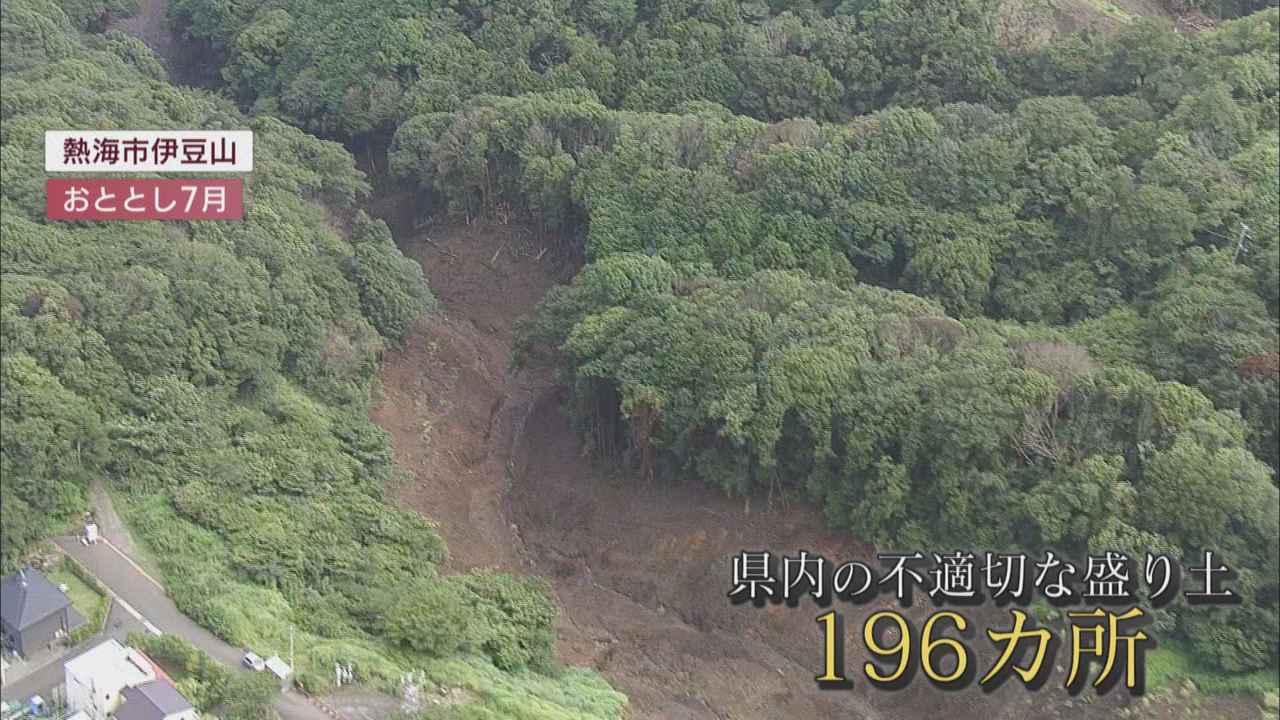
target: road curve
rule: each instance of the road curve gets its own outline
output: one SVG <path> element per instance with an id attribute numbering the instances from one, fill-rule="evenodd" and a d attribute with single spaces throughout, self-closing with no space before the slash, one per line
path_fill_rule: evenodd
<path id="1" fill-rule="evenodd" d="M 187 640 L 215 659 L 235 669 L 244 670 L 240 663 L 242 651 L 223 641 L 182 613 L 167 595 L 160 583 L 105 537 L 93 545 L 83 545 L 78 537 L 60 537 L 53 540 L 59 547 L 89 570 L 110 592 L 118 602 L 122 602 L 141 615 L 143 624 Z M 296 692 L 286 691 L 275 699 L 273 706 L 284 720 L 334 720 Z"/>

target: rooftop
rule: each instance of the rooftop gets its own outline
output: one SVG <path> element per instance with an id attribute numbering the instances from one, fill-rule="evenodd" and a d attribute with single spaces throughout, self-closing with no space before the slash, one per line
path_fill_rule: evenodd
<path id="1" fill-rule="evenodd" d="M 71 604 L 69 598 L 38 571 L 28 567 L 0 579 L 0 617 L 6 625 L 21 631 L 63 609 Z"/>
<path id="2" fill-rule="evenodd" d="M 164 680 L 153 680 L 127 689 L 122 693 L 123 702 L 114 715 L 115 720 L 162 720 L 170 715 L 192 709 L 192 705 L 173 685 Z"/>
<path id="3" fill-rule="evenodd" d="M 285 679 L 292 671 L 290 665 L 277 656 L 273 655 L 265 660 L 265 667 L 269 670 L 281 680 Z"/>
<path id="4" fill-rule="evenodd" d="M 109 639 L 64 664 L 67 674 L 82 679 L 92 678 L 94 684 L 100 687 L 122 688 L 135 686 L 154 679 L 155 673 L 151 665 L 136 651 L 123 645 L 115 639 Z"/>

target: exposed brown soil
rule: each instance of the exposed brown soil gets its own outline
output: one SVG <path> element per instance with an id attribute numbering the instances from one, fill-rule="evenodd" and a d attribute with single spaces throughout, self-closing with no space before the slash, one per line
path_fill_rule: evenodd
<path id="1" fill-rule="evenodd" d="M 631 698 L 631 717 L 667 720 L 757 718 L 849 718 L 911 720 L 948 715 L 957 719 L 1115 718 L 1130 702 L 1119 692 L 1098 700 L 1087 693 L 1074 700 L 1052 683 L 1033 695 L 1014 682 L 989 695 L 973 689 L 958 693 L 938 692 L 920 677 L 902 692 L 873 691 L 864 680 L 848 691 L 818 691 L 813 680 L 821 665 L 819 609 L 807 601 L 796 608 L 734 606 L 727 600 L 732 555 L 746 549 L 793 553 L 802 549 L 839 560 L 868 559 L 872 550 L 845 533 L 828 531 L 818 509 L 799 499 L 732 499 L 699 483 L 648 483 L 591 462 L 561 409 L 566 394 L 546 367 L 514 371 L 508 366 L 517 321 L 529 315 L 548 288 L 571 277 L 574 268 L 518 226 L 483 222 L 412 229 L 406 196 L 387 195 L 371 209 L 392 223 L 403 251 L 421 262 L 441 307 L 419 324 L 403 347 L 384 356 L 381 399 L 371 416 L 390 432 L 398 462 L 413 475 L 400 490 L 398 499 L 436 521 L 451 549 L 450 568 L 495 567 L 542 575 L 551 582 L 561 609 L 558 652 L 563 662 L 596 668 Z M 858 636 L 866 615 L 887 605 L 845 607 L 849 675 L 856 677 L 865 658 Z M 1253 717 L 1257 706 L 1201 700 L 1213 717 Z M 1005 625 L 1007 616 L 990 609 L 965 612 L 978 627 Z M 985 638 L 970 635 L 967 644 L 984 654 L 977 666 L 990 666 Z M 917 628 L 931 610 L 922 597 L 909 612 Z M 1176 717 L 1163 702 L 1160 717 Z"/>
<path id="2" fill-rule="evenodd" d="M 370 415 L 390 433 L 397 460 L 409 475 L 398 500 L 433 519 L 450 545 L 450 569 L 493 567 L 541 574 L 550 580 L 560 603 L 559 654 L 567 663 L 594 666 L 631 698 L 631 717 L 669 720 L 753 718 L 934 718 L 998 720 L 1028 717 L 1100 718 L 1117 716 L 1128 702 L 1117 694 L 1097 703 L 1050 688 L 1033 695 L 1010 683 L 994 694 L 936 692 L 921 680 L 901 692 L 868 691 L 863 681 L 850 691 L 820 692 L 812 681 L 821 660 L 815 607 L 753 609 L 731 606 L 726 598 L 731 555 L 743 549 L 808 550 L 839 560 L 866 559 L 869 551 L 846 534 L 825 531 L 820 513 L 803 502 L 756 503 L 752 509 L 697 484 L 643 485 L 591 465 L 559 409 L 562 393 L 548 368 L 514 371 L 508 366 L 516 321 L 529 315 L 548 288 L 571 277 L 574 268 L 518 226 L 483 223 L 415 229 L 410 197 L 384 187 L 369 209 L 390 223 L 404 253 L 420 261 L 442 308 L 421 320 L 402 347 L 386 352 L 381 373 L 381 397 Z M 138 15 L 110 24 L 142 39 L 160 55 L 177 83 L 199 84 L 214 76 L 196 45 L 174 38 L 165 16 L 165 0 L 142 0 Z M 1133 717 L 1190 718 L 1253 718 L 1259 709 L 1249 700 L 1195 699 L 1183 705 L 1176 696 L 1136 708 Z M 854 634 L 872 608 L 848 608 L 846 625 Z M 850 641 L 847 665 L 854 677 L 865 658 Z M 909 612 L 919 620 L 928 610 L 918 606 Z"/>
<path id="3" fill-rule="evenodd" d="M 1065 34 L 1084 30 L 1105 33 L 1114 32 L 1141 18 L 1149 18 L 1172 23 L 1179 32 L 1192 33 L 1210 29 L 1217 23 L 1201 11 L 1188 7 L 1194 3 L 1172 3 L 1165 0 L 1002 0 L 995 27 L 998 40 L 1006 46 L 1039 46 Z"/>
<path id="4" fill-rule="evenodd" d="M 515 322 L 530 313 L 548 287 L 573 273 L 515 226 L 481 223 L 435 228 L 400 243 L 404 252 L 420 260 L 442 307 L 418 324 L 403 348 L 387 352 L 383 361 L 381 398 L 371 416 L 391 434 L 397 461 L 414 475 L 399 492 L 399 500 L 436 521 L 451 550 L 450 568 L 494 567 L 539 573 L 551 580 L 562 606 L 560 655 L 567 663 L 596 666 L 631 697 L 634 718 L 821 717 L 852 707 L 859 711 L 846 717 L 881 717 L 858 696 L 816 692 L 812 680 L 819 648 L 811 611 L 732 610 L 724 596 L 730 550 L 751 546 L 826 548 L 834 556 L 853 550 L 850 543 L 826 532 L 799 506 L 745 514 L 742 505 L 699 486 L 638 488 L 597 478 L 558 406 L 560 395 L 551 372 L 544 368 L 515 371 L 508 368 Z M 805 640 L 775 649 L 761 632 L 805 632 Z M 383 216 L 404 232 L 399 203 L 385 203 Z M 773 615 L 788 622 L 766 622 Z"/>
<path id="5" fill-rule="evenodd" d="M 516 226 L 477 223 L 430 230 L 401 243 L 402 251 L 420 261 L 441 307 L 420 321 L 401 348 L 388 351 L 383 358 L 381 398 L 372 412 L 372 419 L 390 432 L 397 461 L 414 476 L 399 492 L 400 500 L 437 522 L 450 547 L 450 567 L 459 570 L 478 567 L 518 568 L 521 564 L 505 508 L 508 452 L 525 408 L 553 383 L 547 370 L 516 372 L 509 367 L 516 320 L 532 313 L 538 300 L 563 272 Z"/>
<path id="6" fill-rule="evenodd" d="M 174 32 L 167 14 L 167 0 L 139 0 L 137 13 L 126 17 L 107 17 L 106 26 L 107 30 L 119 30 L 142 40 L 160 59 L 173 83 L 182 85 L 211 86 L 218 80 L 218 71 L 214 58 L 208 56 L 206 47 Z"/>
<path id="7" fill-rule="evenodd" d="M 559 656 L 568 663 L 595 667 L 630 696 L 635 718 L 899 718 L 904 697 L 893 697 L 895 712 L 878 711 L 864 687 L 845 693 L 818 692 L 812 680 L 821 653 L 813 608 L 736 609 L 726 600 L 730 556 L 741 549 L 809 550 L 847 559 L 867 552 L 846 536 L 823 531 L 821 519 L 800 502 L 746 511 L 744 504 L 696 484 L 640 486 L 592 467 L 559 407 L 563 396 L 547 368 L 515 372 L 508 367 L 516 320 L 529 314 L 551 283 L 572 273 L 515 226 L 481 223 L 434 228 L 401 242 L 403 251 L 421 261 L 441 307 L 420 323 L 404 346 L 384 356 L 381 398 L 371 416 L 390 432 L 398 462 L 413 474 L 398 498 L 437 522 L 451 549 L 450 568 L 496 567 L 540 574 L 551 580 L 561 606 Z M 403 202 L 386 202 L 382 213 L 404 234 Z M 932 695 L 909 692 L 917 705 Z"/>

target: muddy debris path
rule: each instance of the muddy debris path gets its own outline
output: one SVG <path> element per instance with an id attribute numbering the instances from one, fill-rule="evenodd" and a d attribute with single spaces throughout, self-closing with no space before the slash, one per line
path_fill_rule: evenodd
<path id="1" fill-rule="evenodd" d="M 518 537 L 507 518 L 508 455 L 529 406 L 554 383 L 551 372 L 544 370 L 517 372 L 509 367 L 516 320 L 530 314 L 547 289 L 563 278 L 544 252 L 540 260 L 533 245 L 516 227 L 476 223 L 429 230 L 400 243 L 402 251 L 421 262 L 440 307 L 421 318 L 401 347 L 387 350 L 383 357 L 379 398 L 370 417 L 390 433 L 397 461 L 413 475 L 398 490 L 399 500 L 433 520 L 449 543 L 449 568 L 457 571 L 482 567 L 516 570 L 524 566 Z"/>
<path id="2" fill-rule="evenodd" d="M 441 307 L 420 320 L 402 347 L 386 351 L 380 373 L 380 394 L 370 416 L 390 434 L 395 454 L 406 475 L 396 498 L 434 521 L 449 544 L 451 571 L 485 567 L 542 575 L 551 583 L 560 607 L 558 655 L 566 663 L 594 667 L 630 698 L 629 718 L 661 720 L 813 719 L 912 720 L 945 716 L 953 720 L 1010 720 L 1022 718 L 1114 718 L 1126 700 L 1069 699 L 1059 689 L 1030 694 L 1010 683 L 996 693 L 941 693 L 921 681 L 899 692 L 868 691 L 865 681 L 846 692 L 818 692 L 812 679 L 822 666 L 816 607 L 751 609 L 731 606 L 726 598 L 732 554 L 747 549 L 794 553 L 802 549 L 840 560 L 868 560 L 870 550 L 844 533 L 826 531 L 820 511 L 802 502 L 781 502 L 748 512 L 744 505 L 696 483 L 643 485 L 591 464 L 560 408 L 564 397 L 550 368 L 510 369 L 510 358 L 517 320 L 529 316 L 549 287 L 570 280 L 577 266 L 521 226 L 486 222 L 415 227 L 413 195 L 376 178 L 377 190 L 367 209 L 388 222 L 402 250 L 421 264 Z M 218 78 L 198 43 L 173 35 L 164 0 L 142 0 L 135 16 L 111 20 L 108 26 L 138 36 L 160 56 L 175 83 L 211 87 Z M 1183 707 L 1176 697 L 1147 704 L 1135 717 L 1184 720 L 1192 715 L 1238 719 L 1257 717 L 1252 701 L 1219 698 Z M 847 628 L 855 629 L 881 605 L 848 610 Z M 847 664 L 853 676 L 867 658 L 850 641 Z M 908 611 L 918 620 L 929 612 L 920 605 Z"/>
<path id="3" fill-rule="evenodd" d="M 870 550 L 845 533 L 828 531 L 817 509 L 798 500 L 746 504 L 695 482 L 646 484 L 593 464 L 562 411 L 566 393 L 548 367 L 512 370 L 510 362 L 516 328 L 552 285 L 570 280 L 575 268 L 523 227 L 482 221 L 413 228 L 404 195 L 375 200 L 370 211 L 388 221 L 404 254 L 420 261 L 440 306 L 418 323 L 404 345 L 383 354 L 380 395 L 370 416 L 390 433 L 396 459 L 409 475 L 397 490 L 398 501 L 435 521 L 450 547 L 449 569 L 495 568 L 539 575 L 550 581 L 560 607 L 558 655 L 566 663 L 596 668 L 631 699 L 630 717 L 659 720 L 727 720 L 739 718 L 848 718 L 861 720 L 927 718 L 946 711 L 957 718 L 1021 717 L 1026 707 L 1007 693 L 938 693 L 922 683 L 895 694 L 869 690 L 865 681 L 843 692 L 818 692 L 813 680 L 822 662 L 817 606 L 748 608 L 728 602 L 731 557 L 740 550 L 808 551 L 843 560 L 869 559 Z M 865 617 L 887 603 L 847 609 L 847 628 L 860 628 Z M 857 669 L 865 659 L 849 642 L 848 667 Z"/>
<path id="4" fill-rule="evenodd" d="M 632 718 L 844 717 L 876 718 L 881 716 L 857 696 L 814 692 L 812 677 L 821 658 L 811 612 L 794 613 L 808 637 L 801 652 L 775 648 L 742 620 L 780 613 L 739 611 L 726 601 L 730 553 L 766 539 L 820 538 L 837 555 L 836 537 L 812 531 L 817 525 L 805 512 L 758 513 L 735 525 L 743 505 L 697 486 L 636 489 L 596 472 L 560 409 L 563 397 L 550 368 L 511 369 L 510 361 L 517 321 L 530 315 L 548 288 L 572 277 L 573 267 L 519 226 L 481 222 L 431 227 L 418 232 L 396 215 L 394 202 L 373 207 L 397 229 L 402 251 L 421 262 L 440 307 L 419 322 L 403 346 L 383 354 L 380 396 L 370 416 L 390 433 L 396 459 L 412 476 L 398 488 L 398 500 L 435 521 L 450 547 L 449 570 L 489 567 L 543 575 L 551 582 L 561 606 L 559 655 L 564 662 L 596 667 L 631 697 Z"/>
<path id="5" fill-rule="evenodd" d="M 522 226 L 483 221 L 414 227 L 409 194 L 392 190 L 379 193 L 368 209 L 389 222 L 402 252 L 420 262 L 440 306 L 420 321 L 403 346 L 383 354 L 380 395 L 370 416 L 389 432 L 397 461 L 406 472 L 396 499 L 434 521 L 450 547 L 449 571 L 494 568 L 542 576 L 550 583 L 560 609 L 557 655 L 564 663 L 595 668 L 630 698 L 629 718 L 644 720 L 846 719 L 851 720 L 1019 720 L 1027 717 L 1096 720 L 1119 717 L 1185 720 L 1199 710 L 1162 700 L 1142 704 L 1119 692 L 1071 697 L 1060 686 L 1066 660 L 1059 652 L 1052 681 L 1037 693 L 1009 681 L 995 691 L 942 692 L 920 677 L 900 691 L 871 690 L 860 669 L 869 658 L 861 642 L 861 628 L 871 613 L 892 607 L 889 600 L 844 607 L 849 691 L 818 691 L 812 679 L 822 668 L 821 632 L 814 618 L 825 610 L 805 601 L 798 608 L 733 606 L 728 599 L 732 557 L 741 550 L 813 551 L 838 562 L 858 560 L 874 564 L 873 549 L 844 532 L 827 530 L 821 510 L 800 499 L 730 498 L 696 481 L 642 483 L 625 473 L 593 463 L 562 409 L 567 395 L 549 367 L 512 368 L 510 362 L 518 322 L 530 316 L 548 289 L 571 279 L 577 266 Z M 972 627 L 964 636 L 974 668 L 990 668 L 996 653 L 979 631 L 1008 626 L 1007 612 L 988 607 L 965 610 Z M 1200 703 L 1224 718 L 1253 718 L 1257 708 L 1253 702 L 1205 698 Z M 903 611 L 917 630 L 936 608 L 919 592 L 914 606 Z"/>

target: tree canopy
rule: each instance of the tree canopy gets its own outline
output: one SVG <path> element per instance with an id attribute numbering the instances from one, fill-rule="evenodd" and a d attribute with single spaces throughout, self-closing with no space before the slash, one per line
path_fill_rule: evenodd
<path id="1" fill-rule="evenodd" d="M 429 521 L 384 499 L 394 468 L 386 434 L 367 418 L 371 384 L 379 354 L 434 304 L 418 264 L 401 255 L 384 223 L 358 210 L 370 187 L 346 149 L 267 116 L 246 117 L 227 99 L 169 84 L 151 51 L 119 33 L 80 35 L 89 15 L 42 0 L 3 4 L 4 54 L 0 164 L 1 227 L 0 340 L 3 564 L 10 569 L 34 541 L 68 527 L 87 506 L 86 487 L 94 478 L 109 482 L 136 533 L 158 561 L 167 589 L 182 610 L 233 644 L 283 653 L 296 628 L 299 679 L 318 691 L 331 682 L 333 662 L 351 664 L 360 680 L 391 689 L 405 672 L 425 670 L 430 681 L 466 682 L 478 696 L 477 707 L 500 713 L 513 705 L 541 708 L 531 718 L 616 718 L 626 700 L 593 673 L 558 671 L 551 662 L 553 608 L 540 583 L 481 575 L 444 579 L 435 571 L 447 549 Z M 253 129 L 256 169 L 247 182 L 244 222 L 48 223 L 43 219 L 43 131 L 64 128 Z M 257 717 L 272 688 L 244 675 L 222 689 L 227 717 Z M 421 610 L 473 620 L 474 630 L 445 623 L 429 642 L 422 638 Z"/>
<path id="2" fill-rule="evenodd" d="M 569 716 L 617 716 L 623 701 L 589 673 L 548 674 L 554 611 L 538 582 L 502 575 L 437 576 L 445 547 L 426 521 L 381 502 L 393 468 L 385 437 L 364 414 L 377 355 L 433 303 L 417 266 L 399 254 L 386 226 L 357 210 L 370 188 L 339 139 L 414 189 L 424 208 L 474 217 L 506 208 L 575 249 L 586 262 L 572 283 L 552 290 L 523 331 L 517 361 L 550 358 L 572 391 L 568 411 L 596 453 L 648 477 L 693 476 L 733 494 L 788 492 L 818 501 L 832 525 L 883 546 L 1055 549 L 1073 557 L 1109 549 L 1227 554 L 1246 603 L 1230 613 L 1173 605 L 1160 616 L 1204 663 L 1229 673 L 1276 667 L 1280 629 L 1280 433 L 1280 13 L 1272 2 L 1177 3 L 1219 15 L 1215 29 L 1187 34 L 1158 19 L 1135 19 L 1112 31 L 1037 36 L 994 0 L 542 0 L 170 2 L 173 20 L 217 60 L 220 96 L 174 88 L 145 46 L 116 32 L 81 34 L 124 5 L 20 0 L 4 4 L 2 179 L 3 527 L 14 553 L 84 506 L 85 483 L 99 475 L 118 483 L 174 579 L 179 604 L 229 639 L 281 638 L 286 616 L 310 634 L 314 666 L 354 658 L 368 678 L 394 679 L 405 656 L 440 669 L 456 658 L 488 670 L 490 709 L 538 696 Z M 40 133 L 48 127 L 252 127 L 259 157 L 246 223 L 52 225 L 41 221 Z"/>

